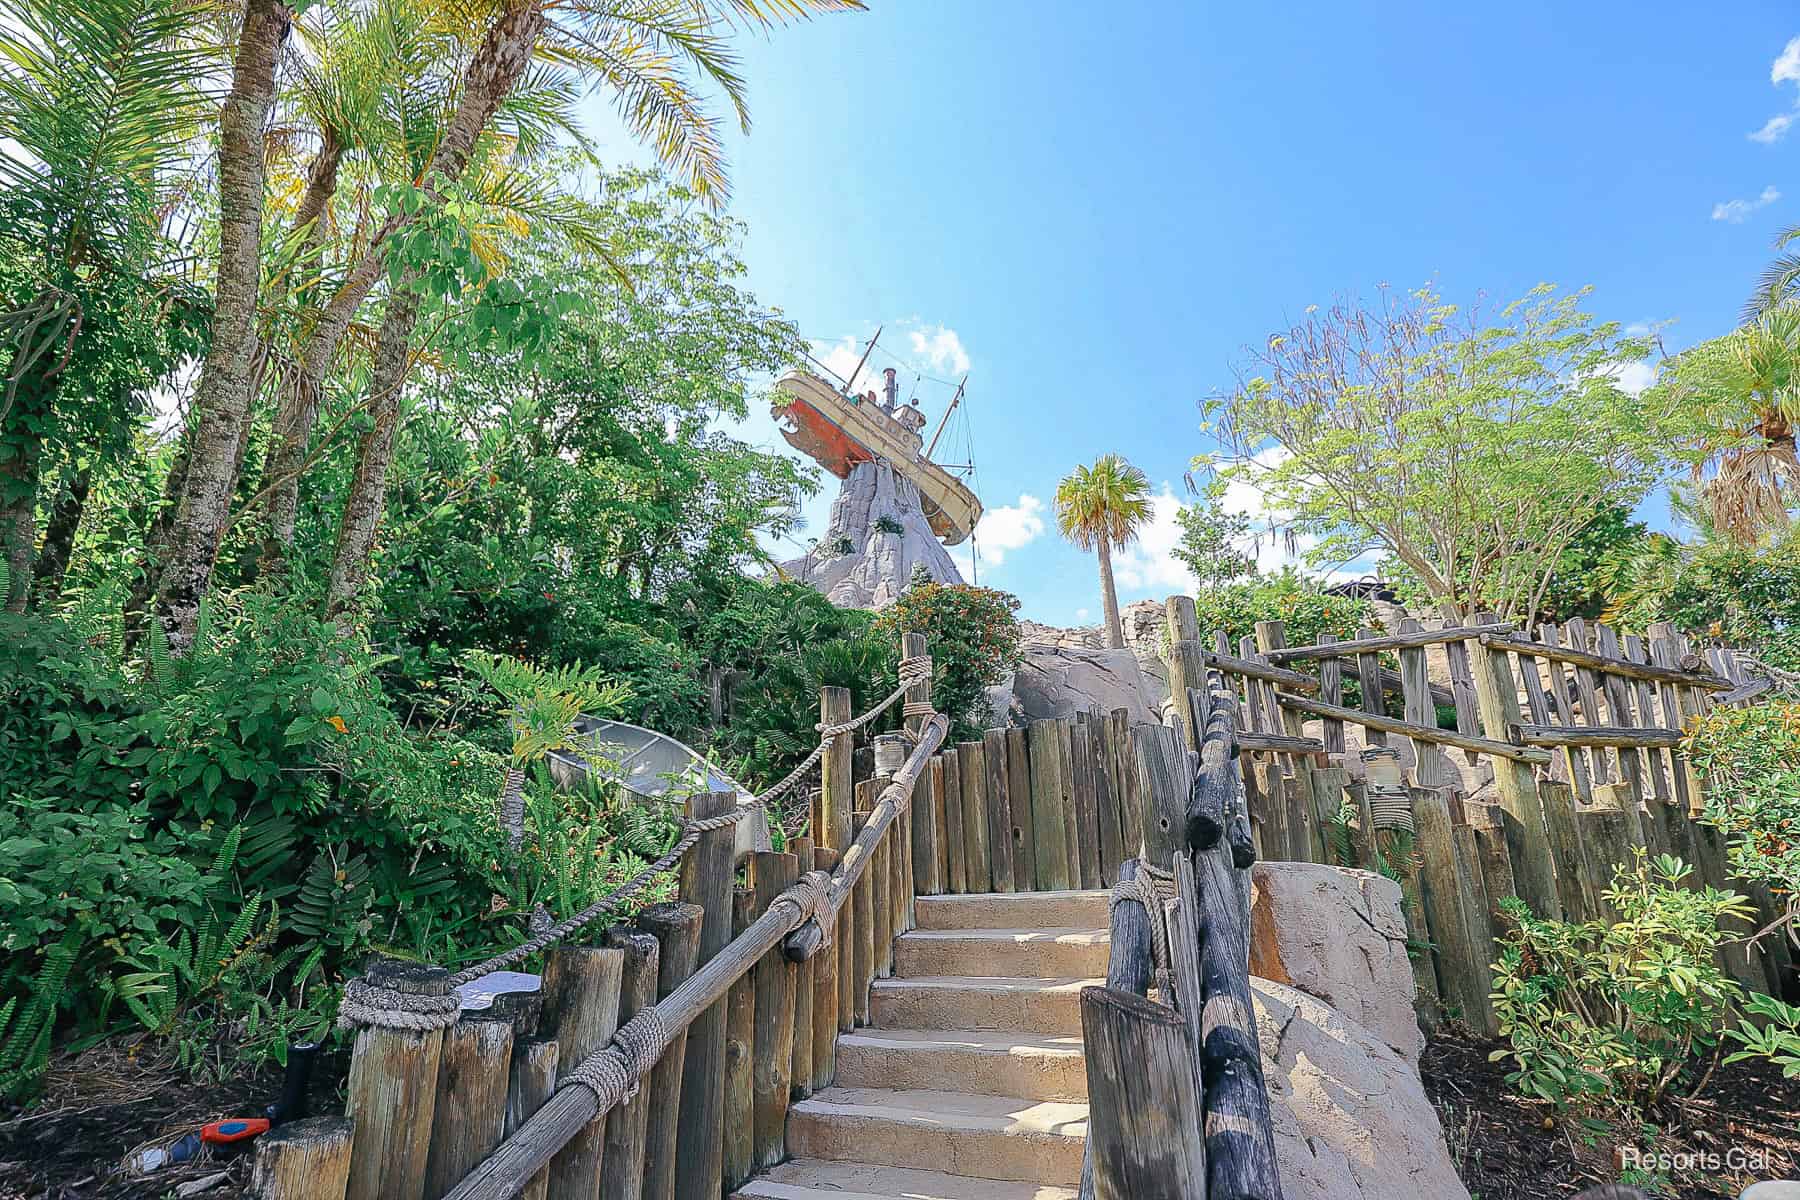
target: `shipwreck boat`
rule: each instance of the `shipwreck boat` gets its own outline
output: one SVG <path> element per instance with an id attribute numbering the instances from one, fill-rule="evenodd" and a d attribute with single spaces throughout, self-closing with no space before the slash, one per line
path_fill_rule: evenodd
<path id="1" fill-rule="evenodd" d="M 883 461 L 918 488 L 922 509 L 934 534 L 947 545 L 957 545 L 969 537 L 982 513 L 981 501 L 959 478 L 927 458 L 921 433 L 927 421 L 915 406 L 899 403 L 893 373 L 889 370 L 885 399 L 878 399 L 875 392 L 846 394 L 812 373 L 795 369 L 776 382 L 777 397 L 771 408 L 786 441 L 842 480 L 860 463 Z"/>

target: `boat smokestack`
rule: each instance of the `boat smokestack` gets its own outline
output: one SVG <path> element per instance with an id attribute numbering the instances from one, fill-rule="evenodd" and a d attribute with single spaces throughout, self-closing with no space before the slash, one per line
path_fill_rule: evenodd
<path id="1" fill-rule="evenodd" d="M 890 412 L 894 410 L 898 403 L 898 392 L 897 373 L 895 368 L 889 367 L 883 371 L 885 381 L 884 385 L 885 407 Z"/>

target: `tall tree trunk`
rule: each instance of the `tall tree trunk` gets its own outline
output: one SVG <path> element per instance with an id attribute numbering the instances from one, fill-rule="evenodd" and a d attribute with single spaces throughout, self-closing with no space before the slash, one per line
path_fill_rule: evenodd
<path id="1" fill-rule="evenodd" d="M 8 612 L 24 612 L 31 592 L 33 562 L 36 540 L 36 504 L 38 495 L 40 444 L 35 435 L 23 431 L 13 442 L 11 455 L 0 464 L 0 546 L 7 568 L 6 586 L 0 589 L 0 598 Z"/>
<path id="2" fill-rule="evenodd" d="M 266 494 L 266 529 L 258 564 L 258 576 L 278 576 L 285 571 L 287 554 L 292 544 L 299 500 L 300 478 L 309 449 L 310 434 L 317 419 L 319 397 L 325 373 L 337 343 L 334 338 L 321 360 L 311 354 L 313 338 L 309 336 L 302 357 L 302 367 L 282 389 L 261 477 Z M 329 127 L 309 175 L 307 190 L 294 217 L 293 230 L 306 232 L 305 248 L 295 269 L 304 276 L 297 294 L 304 302 L 317 286 L 316 274 L 322 264 L 326 210 L 336 190 L 345 145 Z"/>
<path id="3" fill-rule="evenodd" d="M 356 471 L 345 506 L 327 594 L 327 612 L 336 615 L 351 606 L 363 586 L 385 501 L 386 478 L 400 415 L 401 395 L 408 366 L 409 344 L 421 300 L 405 282 L 390 299 L 379 334 L 370 384 L 375 423 L 361 443 Z M 458 106 L 433 154 L 425 175 L 428 189 L 457 181 L 467 166 L 478 138 L 529 63 L 546 20 L 538 0 L 515 1 L 492 26 L 466 71 Z M 389 218 L 386 228 L 396 228 L 396 218 Z"/>
<path id="4" fill-rule="evenodd" d="M 250 417 L 257 342 L 257 317 L 265 172 L 263 132 L 273 98 L 278 52 L 289 26 L 289 11 L 277 0 L 246 0 L 234 67 L 232 90 L 221 110 L 218 164 L 220 212 L 219 247 L 212 340 L 196 391 L 196 427 L 184 494 L 173 528 L 171 554 L 161 573 L 155 617 L 163 623 L 172 655 L 186 655 L 228 521 L 243 430 Z"/>
<path id="5" fill-rule="evenodd" d="M 1124 641 L 1111 560 L 1109 539 L 1102 531 L 1098 540 L 1097 549 L 1102 595 L 1104 637 L 1106 645 L 1111 648 L 1123 648 Z"/>
<path id="6" fill-rule="evenodd" d="M 381 328 L 370 383 L 374 424 L 361 440 L 356 468 L 344 508 L 328 588 L 327 613 L 334 616 L 353 605 L 365 580 L 385 503 L 386 482 L 401 412 L 401 397 L 407 372 L 411 336 L 420 303 L 417 293 L 404 286 L 391 300 Z"/>
<path id="7" fill-rule="evenodd" d="M 34 573 L 33 604 L 40 609 L 48 608 L 60 596 L 63 580 L 71 560 L 74 543 L 91 485 L 91 467 L 83 467 L 71 481 L 67 491 L 59 497 L 50 514 Z"/>

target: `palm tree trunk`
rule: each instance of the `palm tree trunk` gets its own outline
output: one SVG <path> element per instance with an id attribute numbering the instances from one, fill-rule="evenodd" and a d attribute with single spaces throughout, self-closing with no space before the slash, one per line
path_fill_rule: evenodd
<path id="1" fill-rule="evenodd" d="M 1101 531 L 1097 544 L 1097 553 L 1101 583 L 1105 644 L 1111 648 L 1123 648 L 1124 641 L 1110 554 L 1110 543 L 1105 533 Z"/>
<path id="2" fill-rule="evenodd" d="M 25 433 L 13 442 L 13 453 L 0 464 L 0 550 L 7 568 L 6 587 L 0 587 L 0 598 L 7 612 L 25 612 L 31 590 L 33 561 L 36 541 L 36 510 L 41 445 L 33 434 Z"/>
<path id="3" fill-rule="evenodd" d="M 352 606 L 364 583 L 385 503 L 387 474 L 392 460 L 409 357 L 410 337 L 416 322 L 420 297 L 404 286 L 390 301 L 380 332 L 370 383 L 374 424 L 360 444 L 356 467 L 343 512 L 327 595 L 327 614 L 335 616 Z"/>
<path id="4" fill-rule="evenodd" d="M 265 173 L 264 129 L 274 94 L 276 60 L 289 26 L 288 9 L 277 0 L 246 0 L 230 93 L 221 110 L 218 163 L 220 212 L 219 245 L 212 340 L 195 393 L 196 428 L 186 486 L 173 528 L 171 556 L 161 572 L 155 617 L 163 623 L 172 655 L 186 655 L 228 521 L 244 427 L 249 422 L 256 365 L 257 321 Z"/>
<path id="5" fill-rule="evenodd" d="M 378 339 L 370 385 L 376 423 L 362 441 L 352 487 L 345 506 L 327 596 L 327 613 L 336 615 L 352 605 L 364 582 L 385 501 L 386 480 L 400 414 L 401 394 L 408 366 L 410 337 L 417 320 L 420 297 L 403 283 L 389 302 Z M 546 22 L 539 0 L 515 1 L 493 25 L 467 69 L 458 106 L 434 152 L 425 174 L 427 188 L 455 182 L 466 168 L 479 135 L 531 61 L 537 39 Z M 386 228 L 397 228 L 396 218 L 390 217 Z"/>
<path id="6" fill-rule="evenodd" d="M 59 597 L 64 577 L 72 557 L 73 546 L 91 486 L 91 468 L 84 467 L 73 478 L 66 493 L 59 497 L 50 514 L 35 569 L 33 587 L 33 605 L 39 609 L 47 608 Z"/>
<path id="7" fill-rule="evenodd" d="M 261 479 L 266 490 L 266 531 L 258 563 L 258 576 L 280 576 L 285 570 L 287 554 L 292 544 L 299 500 L 300 478 L 308 454 L 310 435 L 317 418 L 319 396 L 341 329 L 321 354 L 314 352 L 313 337 L 308 340 L 301 368 L 282 389 Z M 309 175 L 308 186 L 293 220 L 294 231 L 306 230 L 306 245 L 296 269 L 303 275 L 299 292 L 303 300 L 317 285 L 315 275 L 323 258 L 325 212 L 336 190 L 345 146 L 329 127 Z M 366 289 L 355 298 L 358 304 L 366 293 Z"/>

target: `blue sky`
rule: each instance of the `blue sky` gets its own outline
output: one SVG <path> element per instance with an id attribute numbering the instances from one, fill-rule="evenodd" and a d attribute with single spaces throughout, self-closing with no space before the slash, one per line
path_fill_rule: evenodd
<path id="1" fill-rule="evenodd" d="M 1064 625 L 1099 613 L 1094 562 L 1057 539 L 1047 506 L 1057 480 L 1075 463 L 1116 449 L 1178 495 L 1190 457 L 1211 447 L 1198 428 L 1197 399 L 1228 384 L 1243 349 L 1307 306 L 1345 292 L 1436 281 L 1449 300 L 1510 299 L 1540 281 L 1593 286 L 1592 310 L 1627 324 L 1664 322 L 1671 350 L 1728 330 L 1779 226 L 1798 220 L 1800 127 L 1800 16 L 1789 5 L 1748 1 L 1711 13 L 1690 4 L 1218 4 L 1136 5 L 870 0 L 870 13 L 825 18 L 741 43 L 755 127 L 728 142 L 751 288 L 792 317 L 833 363 L 884 323 L 883 345 L 913 370 L 947 380 L 969 370 L 968 424 L 984 503 L 980 582 L 1017 592 L 1028 617 Z M 1122 601 L 1161 596 L 1181 585 L 1166 519 L 1120 565 Z M 934 419 L 951 389 L 926 379 L 917 394 Z M 639 157 L 622 145 L 597 121 L 610 157 Z M 833 487 L 808 509 L 816 534 Z M 759 419 L 748 433 L 773 442 L 772 426 Z"/>

